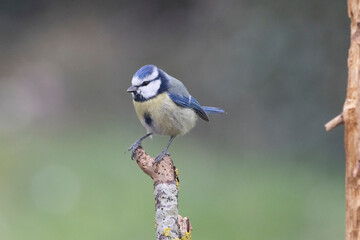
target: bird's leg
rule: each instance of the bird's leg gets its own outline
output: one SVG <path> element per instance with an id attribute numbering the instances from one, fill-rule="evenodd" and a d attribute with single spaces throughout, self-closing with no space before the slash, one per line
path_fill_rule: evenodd
<path id="1" fill-rule="evenodd" d="M 146 138 L 152 135 L 152 133 L 147 133 L 146 135 L 140 138 L 134 142 L 135 143 L 131 145 L 128 149 L 129 152 L 131 149 L 131 159 L 135 160 L 134 159 L 135 150 L 140 146 L 141 146 L 141 142 Z"/>
<path id="2" fill-rule="evenodd" d="M 167 152 L 168 149 L 175 137 L 176 136 L 171 136 L 171 137 L 167 145 L 163 151 L 162 150 L 161 154 L 156 157 L 154 162 L 157 163 L 164 157 Z"/>

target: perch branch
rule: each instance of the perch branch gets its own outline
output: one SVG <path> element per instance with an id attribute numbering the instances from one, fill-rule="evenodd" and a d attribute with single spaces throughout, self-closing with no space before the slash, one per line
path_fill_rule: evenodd
<path id="1" fill-rule="evenodd" d="M 188 218 L 178 215 L 178 186 L 177 171 L 171 158 L 167 155 L 160 162 L 155 164 L 153 159 L 146 153 L 142 147 L 138 147 L 135 151 L 135 159 L 142 171 L 151 177 L 154 182 L 155 214 L 156 228 L 156 236 L 157 240 L 168 240 L 172 239 L 191 240 L 191 232 L 192 228 Z"/>
<path id="2" fill-rule="evenodd" d="M 344 120 L 342 112 L 341 114 L 340 114 L 331 120 L 327 123 L 326 122 L 325 127 L 326 131 L 330 131 L 336 127 L 342 124 L 344 124 Z"/>

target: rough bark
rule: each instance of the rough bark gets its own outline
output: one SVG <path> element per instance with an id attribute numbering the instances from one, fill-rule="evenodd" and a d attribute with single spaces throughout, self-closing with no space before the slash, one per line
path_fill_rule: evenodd
<path id="1" fill-rule="evenodd" d="M 155 164 L 153 159 L 146 153 L 142 147 L 138 147 L 135 152 L 135 159 L 142 171 L 148 175 L 153 179 L 154 183 L 155 212 L 156 232 L 156 239 L 161 240 L 172 240 L 176 239 L 187 240 L 191 240 L 191 232 L 192 228 L 188 218 L 178 215 L 178 185 L 179 183 L 177 174 L 177 170 L 173 164 L 172 160 L 169 156 L 165 156 L 163 160 Z"/>
<path id="2" fill-rule="evenodd" d="M 360 92 L 359 83 L 360 57 L 360 50 L 359 46 L 360 42 L 360 4 L 359 0 L 348 0 L 348 13 L 351 20 L 351 42 L 348 59 L 348 80 L 347 95 L 343 111 L 345 126 L 345 141 L 346 163 L 346 240 L 359 240 L 360 216 L 360 193 L 359 188 L 360 184 L 358 175 L 359 161 L 359 118 L 359 96 Z"/>
<path id="3" fill-rule="evenodd" d="M 345 126 L 345 141 L 346 163 L 346 240 L 360 240 L 359 232 L 360 228 L 360 167 L 359 160 L 360 162 L 359 148 L 360 150 L 359 127 L 359 100 L 360 88 L 359 84 L 360 56 L 360 0 L 348 0 L 348 14 L 351 21 L 351 40 L 348 58 L 348 77 L 347 94 L 342 113 L 325 125 L 327 130 L 330 130 L 343 123 Z"/>

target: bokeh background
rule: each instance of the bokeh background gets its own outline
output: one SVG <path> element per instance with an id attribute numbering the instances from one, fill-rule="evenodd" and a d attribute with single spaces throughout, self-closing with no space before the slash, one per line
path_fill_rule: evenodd
<path id="1" fill-rule="evenodd" d="M 130 95 L 126 91 L 132 76 L 144 64 L 154 64 L 182 81 L 201 104 L 222 107 L 228 111 L 227 115 L 212 117 L 209 123 L 201 121 L 191 133 L 174 141 L 170 151 L 180 172 L 179 213 L 189 217 L 194 228 L 193 239 L 343 239 L 345 223 L 343 126 L 327 134 L 322 125 L 340 112 L 345 98 L 347 73 L 347 52 L 349 45 L 349 24 L 346 1 L 326 0 L 301 1 L 196 0 L 76 1 L 48 1 L 0 0 L 0 240 L 97 239 L 154 239 L 154 208 L 152 182 L 124 152 L 134 141 L 145 133 L 134 112 Z M 158 136 L 144 142 L 145 149 L 154 156 L 162 150 L 168 139 Z"/>

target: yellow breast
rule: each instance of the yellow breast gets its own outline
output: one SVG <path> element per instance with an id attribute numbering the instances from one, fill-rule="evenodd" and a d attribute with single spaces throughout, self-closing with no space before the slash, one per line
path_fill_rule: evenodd
<path id="1" fill-rule="evenodd" d="M 195 113 L 192 109 L 180 107 L 173 102 L 170 98 L 167 93 L 162 93 L 151 99 L 143 102 L 139 102 L 133 101 L 134 107 L 138 117 L 143 126 L 150 132 L 162 135 L 171 136 L 183 135 L 187 133 L 190 129 L 194 127 L 197 119 L 197 117 Z M 146 123 L 144 116 L 150 117 L 151 121 L 150 125 Z"/>

